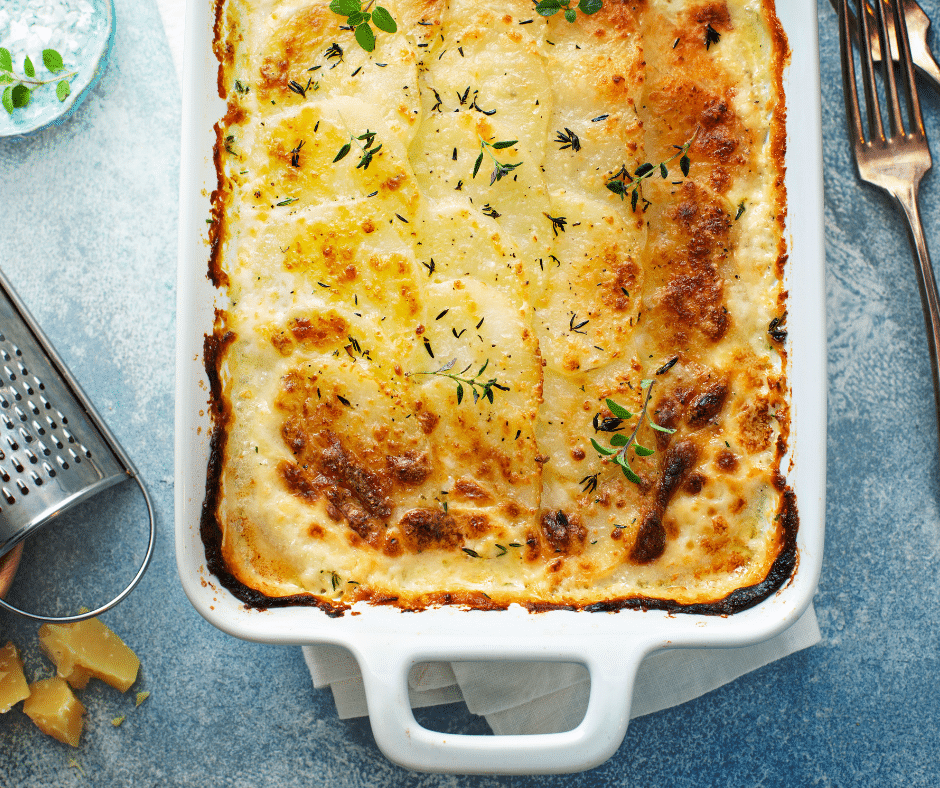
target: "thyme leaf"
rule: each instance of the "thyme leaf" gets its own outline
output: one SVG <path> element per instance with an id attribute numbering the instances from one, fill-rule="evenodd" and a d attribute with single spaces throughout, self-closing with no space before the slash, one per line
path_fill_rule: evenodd
<path id="1" fill-rule="evenodd" d="M 628 451 L 632 448 L 636 456 L 644 457 L 652 455 L 655 451 L 636 442 L 639 429 L 645 420 L 655 430 L 670 434 L 675 433 L 674 429 L 663 427 L 652 421 L 648 411 L 654 380 L 643 380 L 640 388 L 646 390 L 643 406 L 631 433 L 627 435 L 618 431 L 625 420 L 633 419 L 633 414 L 610 398 L 605 399 L 605 404 L 612 414 L 609 418 L 596 413 L 593 421 L 594 431 L 607 431 L 614 432 L 610 439 L 610 447 L 605 447 L 594 438 L 589 440 L 604 462 L 612 462 L 618 465 L 626 477 L 635 484 L 642 484 L 642 480 L 632 469 L 629 462 Z M 586 477 L 582 484 L 591 477 Z"/>
<path id="2" fill-rule="evenodd" d="M 720 40 L 720 34 L 709 24 L 707 24 L 705 32 L 705 46 L 707 51 L 712 44 L 718 44 Z"/>
<path id="3" fill-rule="evenodd" d="M 480 137 L 480 152 L 475 162 L 473 170 L 473 178 L 475 178 L 482 164 L 484 157 L 484 153 L 490 157 L 494 165 L 494 169 L 491 175 L 490 184 L 491 186 L 520 166 L 524 162 L 520 162 L 511 164 L 498 161 L 490 149 L 497 150 L 503 150 L 517 144 L 517 140 L 490 142 Z"/>
<path id="4" fill-rule="evenodd" d="M 367 169 L 372 162 L 373 158 L 382 148 L 382 144 L 374 145 L 376 133 L 367 129 L 363 134 L 356 136 L 351 134 L 348 142 L 342 146 L 334 158 L 333 163 L 338 162 L 347 156 L 351 150 L 353 144 L 360 148 L 362 154 L 356 168 Z"/>
<path id="5" fill-rule="evenodd" d="M 565 127 L 563 131 L 556 131 L 556 142 L 561 144 L 559 150 L 571 149 L 574 152 L 580 151 L 581 147 L 580 141 L 576 133 Z"/>
<path id="6" fill-rule="evenodd" d="M 622 202 L 629 193 L 631 204 L 631 210 L 635 212 L 641 199 L 644 213 L 652 203 L 644 197 L 642 190 L 643 183 L 657 172 L 664 181 L 668 176 L 669 170 L 668 165 L 677 159 L 683 176 L 688 177 L 691 163 L 688 155 L 688 151 L 698 135 L 698 128 L 691 137 L 683 146 L 673 146 L 677 152 L 669 158 L 655 165 L 649 162 L 639 165 L 632 174 L 627 170 L 625 165 L 609 177 L 605 185 L 608 190 L 621 197 Z"/>
<path id="7" fill-rule="evenodd" d="M 449 378 L 457 383 L 457 403 L 461 405 L 464 395 L 464 386 L 469 387 L 475 404 L 481 399 L 487 400 L 492 404 L 494 400 L 494 390 L 509 391 L 509 387 L 499 383 L 497 378 L 491 378 L 485 381 L 480 379 L 488 367 L 489 359 L 486 360 L 478 372 L 471 379 L 464 376 L 470 366 L 467 367 L 459 373 L 452 372 L 456 364 L 456 357 L 437 370 L 407 373 L 408 376 L 421 375 L 429 375 Z"/>

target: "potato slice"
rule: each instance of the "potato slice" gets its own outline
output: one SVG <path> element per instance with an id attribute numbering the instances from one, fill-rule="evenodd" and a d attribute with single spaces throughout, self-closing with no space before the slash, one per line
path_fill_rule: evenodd
<path id="1" fill-rule="evenodd" d="M 58 675 L 77 688 L 84 688 L 92 676 L 96 677 L 123 692 L 130 688 L 136 679 L 140 663 L 136 656 L 113 631 L 96 619 L 89 619 L 81 622 L 65 624 L 43 624 L 39 630 L 39 638 L 42 649 L 56 666 Z"/>
<path id="2" fill-rule="evenodd" d="M 0 649 L 0 713 L 4 713 L 10 710 L 16 703 L 29 697 L 30 693 L 23 671 L 23 664 L 18 650 L 12 642 L 8 643 Z"/>
<path id="3" fill-rule="evenodd" d="M 75 696 L 66 681 L 59 677 L 53 677 L 35 682 L 29 686 L 31 693 L 24 703 L 23 710 L 43 732 L 62 742 L 74 747 L 78 746 L 83 726 L 82 716 L 86 709 Z"/>

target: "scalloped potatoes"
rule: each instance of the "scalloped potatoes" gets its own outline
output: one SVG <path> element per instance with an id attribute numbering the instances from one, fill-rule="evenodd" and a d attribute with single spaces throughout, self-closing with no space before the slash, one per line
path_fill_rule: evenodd
<path id="1" fill-rule="evenodd" d="M 339 612 L 360 599 L 412 608 L 441 603 L 593 607 L 654 606 L 708 612 L 731 612 L 763 598 L 788 577 L 795 563 L 796 506 L 780 472 L 789 432 L 783 276 L 785 106 L 781 82 L 787 47 L 769 0 L 692 2 L 609 0 L 592 16 L 541 18 L 528 2 L 389 2 L 399 32 L 378 34 L 375 51 L 365 53 L 324 2 L 220 1 L 215 43 L 228 113 L 219 125 L 210 272 L 225 301 L 205 348 L 215 426 L 203 527 L 210 567 L 239 596 L 255 606 L 300 602 Z"/>

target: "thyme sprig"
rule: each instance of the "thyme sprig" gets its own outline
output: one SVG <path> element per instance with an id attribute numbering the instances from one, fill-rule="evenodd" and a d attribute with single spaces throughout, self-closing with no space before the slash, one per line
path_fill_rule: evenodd
<path id="1" fill-rule="evenodd" d="M 684 177 L 688 177 L 691 163 L 688 155 L 688 151 L 698 135 L 698 128 L 691 138 L 682 146 L 672 145 L 677 152 L 672 156 L 656 165 L 648 162 L 640 165 L 631 175 L 624 166 L 617 172 L 610 177 L 606 183 L 606 188 L 624 200 L 627 194 L 631 195 L 631 210 L 635 211 L 641 199 L 644 213 L 652 203 L 643 196 L 642 189 L 643 182 L 651 178 L 657 171 L 664 180 L 670 175 L 668 165 L 678 158 L 681 172 Z"/>
<path id="2" fill-rule="evenodd" d="M 570 23 L 575 23 L 577 14 L 575 9 L 580 10 L 585 14 L 590 15 L 596 13 L 602 8 L 603 4 L 602 0 L 580 0 L 575 8 L 571 7 L 571 0 L 540 0 L 536 4 L 535 9 L 538 14 L 544 17 L 548 17 L 552 16 L 560 11 L 564 12 L 565 19 Z"/>
<path id="3" fill-rule="evenodd" d="M 648 414 L 648 408 L 655 380 L 648 379 L 641 381 L 641 390 L 645 389 L 646 393 L 641 412 L 629 436 L 620 431 L 624 422 L 633 418 L 634 414 L 608 397 L 605 402 L 613 417 L 602 417 L 597 413 L 594 418 L 594 430 L 614 433 L 610 439 L 611 448 L 603 446 L 596 439 L 590 438 L 594 448 L 601 456 L 604 462 L 615 462 L 622 470 L 624 475 L 634 484 L 641 484 L 642 480 L 631 468 L 627 454 L 631 447 L 637 456 L 643 457 L 653 455 L 655 451 L 636 442 L 638 432 L 645 419 L 650 427 L 663 433 L 672 434 L 675 430 L 657 425 Z"/>
<path id="4" fill-rule="evenodd" d="M 2 94 L 2 105 L 11 116 L 14 109 L 26 107 L 30 102 L 33 91 L 47 84 L 56 83 L 56 95 L 61 103 L 72 93 L 69 80 L 77 74 L 77 70 L 64 74 L 65 68 L 61 54 L 53 49 L 46 49 L 42 51 L 43 66 L 55 76 L 48 79 L 37 78 L 35 67 L 28 56 L 24 58 L 23 74 L 16 73 L 13 68 L 12 55 L 8 49 L 0 47 L 0 85 L 5 85 Z"/>
<path id="5" fill-rule="evenodd" d="M 470 388 L 474 403 L 478 402 L 481 398 L 487 400 L 492 404 L 494 400 L 494 390 L 509 391 L 509 387 L 500 384 L 495 377 L 485 381 L 479 380 L 489 365 L 489 359 L 486 360 L 478 372 L 471 378 L 463 377 L 472 366 L 472 363 L 456 374 L 451 372 L 456 363 L 456 357 L 437 370 L 408 373 L 410 375 L 430 375 L 450 378 L 457 383 L 457 404 L 461 403 L 464 397 L 465 385 Z"/>
<path id="6" fill-rule="evenodd" d="M 556 131 L 556 137 L 555 142 L 560 144 L 559 150 L 571 149 L 574 153 L 580 151 L 581 147 L 580 140 L 576 133 L 564 126 L 564 131 Z"/>
<path id="7" fill-rule="evenodd" d="M 395 33 L 398 29 L 397 24 L 387 9 L 381 6 L 377 6 L 372 10 L 375 0 L 369 0 L 368 4 L 363 9 L 361 0 L 332 0 L 329 7 L 331 11 L 346 18 L 345 28 L 353 30 L 356 41 L 366 52 L 373 52 L 376 44 L 375 34 L 370 24 L 370 20 L 379 30 L 389 33 Z"/>
<path id="8" fill-rule="evenodd" d="M 473 170 L 473 178 L 475 178 L 483 162 L 485 152 L 490 157 L 494 164 L 494 169 L 491 175 L 490 184 L 491 185 L 507 176 L 514 170 L 520 166 L 523 162 L 511 164 L 499 162 L 490 150 L 501 150 L 512 147 L 517 144 L 518 140 L 512 140 L 493 142 L 486 141 L 480 135 L 480 152 L 475 162 Z"/>
<path id="9" fill-rule="evenodd" d="M 336 155 L 333 161 L 335 163 L 345 158 L 351 150 L 353 144 L 356 144 L 362 152 L 360 159 L 355 168 L 368 169 L 374 156 L 381 150 L 383 144 L 374 145 L 376 133 L 367 129 L 366 132 L 359 136 L 351 135 L 348 142 L 344 144 Z M 361 142 L 365 142 L 364 146 Z"/>

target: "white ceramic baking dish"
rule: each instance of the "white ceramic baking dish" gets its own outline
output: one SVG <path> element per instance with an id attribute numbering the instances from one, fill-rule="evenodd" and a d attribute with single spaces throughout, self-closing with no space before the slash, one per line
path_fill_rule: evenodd
<path id="1" fill-rule="evenodd" d="M 286 644 L 330 643 L 348 647 L 361 666 L 375 740 L 388 758 L 415 770 L 457 773 L 549 773 L 584 770 L 603 762 L 617 750 L 627 730 L 634 677 L 644 656 L 657 649 L 683 647 L 738 647 L 770 638 L 795 622 L 812 600 L 822 560 L 824 519 L 826 404 L 822 163 L 816 13 L 814 0 L 778 0 L 779 11 L 793 54 L 786 76 L 789 118 L 787 186 L 790 197 L 788 228 L 790 251 L 788 332 L 793 393 L 793 449 L 788 479 L 796 492 L 800 516 L 798 569 L 789 584 L 753 608 L 725 617 L 633 610 L 609 613 L 559 611 L 531 614 L 518 607 L 496 612 L 441 608 L 414 614 L 383 607 L 361 606 L 361 614 L 332 618 L 312 607 L 251 610 L 218 585 L 207 571 L 199 527 L 209 445 L 208 388 L 202 360 L 203 336 L 212 329 L 214 292 L 207 278 L 206 222 L 215 175 L 212 160 L 213 124 L 225 111 L 216 89 L 216 63 L 211 50 L 211 1 L 189 2 L 184 77 L 180 220 L 175 460 L 177 562 L 184 589 L 197 610 L 220 630 L 248 640 Z M 560 734 L 523 736 L 468 736 L 436 733 L 417 725 L 408 701 L 407 676 L 413 664 L 454 660 L 539 660 L 583 663 L 590 672 L 591 690 L 586 717 L 576 729 Z"/>

